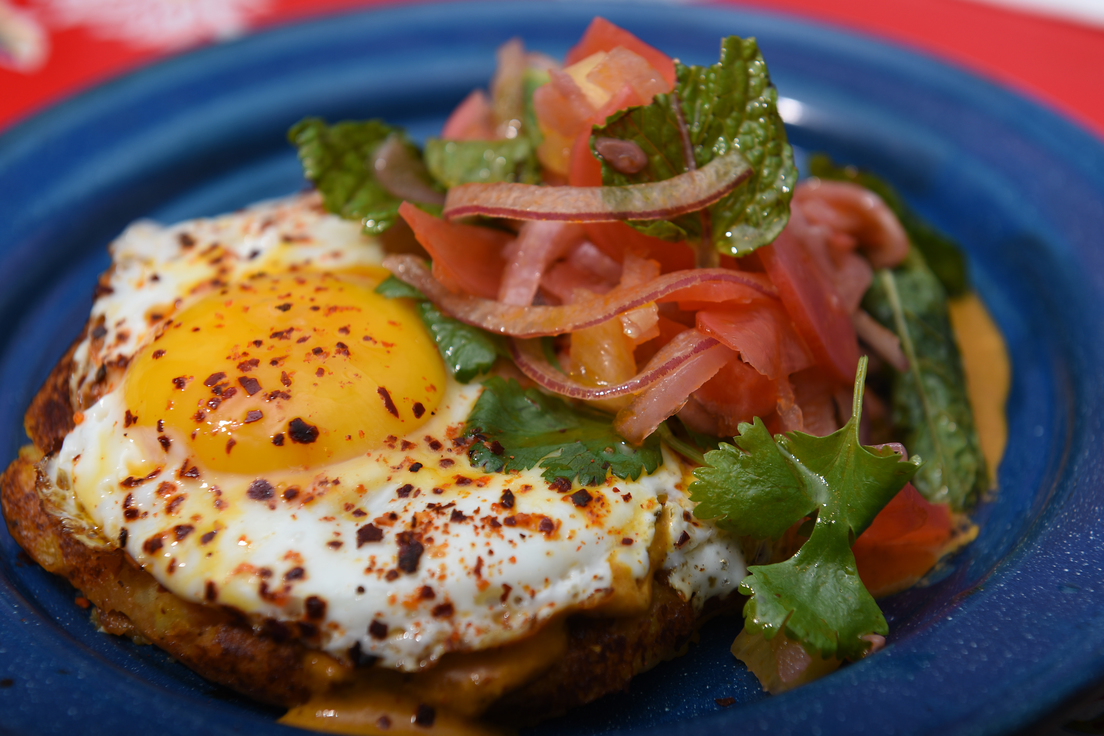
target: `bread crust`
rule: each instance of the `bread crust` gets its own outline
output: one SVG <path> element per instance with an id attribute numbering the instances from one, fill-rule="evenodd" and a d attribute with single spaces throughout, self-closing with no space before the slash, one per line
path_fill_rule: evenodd
<path id="1" fill-rule="evenodd" d="M 38 460 L 57 451 L 74 424 L 69 388 L 74 351 L 72 347 L 56 366 L 32 402 L 24 421 L 31 443 L 0 477 L 0 507 L 12 537 L 47 571 L 66 577 L 98 610 L 98 622 L 105 631 L 153 643 L 202 676 L 264 703 L 289 707 L 305 702 L 311 694 L 356 678 L 356 667 L 306 646 L 294 628 L 270 621 L 268 626 L 252 626 L 244 615 L 223 607 L 203 605 L 184 600 L 162 586 L 120 549 L 96 550 L 76 539 L 44 504 Z M 509 693 L 492 706 L 490 714 L 505 721 L 530 722 L 591 701 L 607 693 L 625 689 L 633 676 L 680 653 L 701 621 L 695 607 L 657 579 L 648 612 L 614 619 L 577 615 L 568 620 L 568 652 L 534 680 Z"/>

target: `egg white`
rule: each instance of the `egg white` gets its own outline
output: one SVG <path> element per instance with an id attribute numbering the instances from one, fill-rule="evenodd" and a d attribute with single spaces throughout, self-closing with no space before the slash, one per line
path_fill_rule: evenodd
<path id="1" fill-rule="evenodd" d="M 302 195 L 214 219 L 193 221 L 165 228 L 149 223 L 135 223 L 111 246 L 114 262 L 91 312 L 93 329 L 77 348 L 71 388 L 82 419 L 43 469 L 55 492 L 64 491 L 71 514 L 81 516 L 103 545 L 118 545 L 168 589 L 187 600 L 232 606 L 259 625 L 298 624 L 325 650 L 340 657 L 370 654 L 386 667 L 412 672 L 428 666 L 447 652 L 484 649 L 522 638 L 556 615 L 600 606 L 614 595 L 617 570 L 640 582 L 653 573 L 649 552 L 659 528 L 667 582 L 699 607 L 707 598 L 732 592 L 747 572 L 738 547 L 709 524 L 693 518 L 686 490 L 692 478 L 686 465 L 666 449 L 660 469 L 635 481 L 613 478 L 579 496 L 549 484 L 536 469 L 514 474 L 488 474 L 469 465 L 465 447 L 453 443 L 481 390 L 479 384 L 461 385 L 449 377 L 438 411 L 418 430 L 351 459 L 321 467 L 264 474 L 274 492 L 263 497 L 251 492 L 258 474 L 189 472 L 188 438 L 174 436 L 167 451 L 149 428 L 128 425 L 120 387 L 128 362 L 154 336 L 162 316 L 188 307 L 211 283 L 231 283 L 259 270 L 274 273 L 301 266 L 336 270 L 379 263 L 381 251 L 352 224 L 322 212 L 316 195 Z M 149 468 L 156 457 L 155 477 L 135 476 L 135 468 Z"/>

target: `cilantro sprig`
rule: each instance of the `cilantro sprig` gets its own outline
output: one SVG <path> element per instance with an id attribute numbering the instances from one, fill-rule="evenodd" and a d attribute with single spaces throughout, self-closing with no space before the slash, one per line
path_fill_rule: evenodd
<path id="1" fill-rule="evenodd" d="M 629 222 L 637 230 L 672 241 L 705 241 L 721 253 L 740 257 L 773 240 L 789 220 L 789 204 L 797 177 L 793 156 L 777 106 L 777 94 L 755 40 L 732 36 L 723 40 L 719 63 L 707 67 L 676 65 L 677 82 L 672 94 L 657 95 L 651 104 L 617 113 L 595 128 L 590 145 L 599 137 L 612 137 L 637 143 L 647 156 L 647 165 L 637 173 L 625 174 L 602 162 L 603 184 L 613 186 L 660 181 L 699 167 L 736 148 L 754 170 L 749 181 L 706 209 L 707 217 L 694 213 L 667 220 Z M 693 149 L 693 162 L 687 160 L 686 148 Z"/>
<path id="2" fill-rule="evenodd" d="M 443 360 L 456 379 L 462 383 L 468 383 L 476 377 L 490 371 L 498 357 L 509 354 L 500 336 L 494 335 L 461 322 L 444 314 L 418 290 L 393 276 L 389 276 L 376 288 L 376 292 L 388 298 L 408 298 L 416 301 L 419 314 L 425 326 L 433 338 Z"/>
<path id="3" fill-rule="evenodd" d="M 528 469 L 538 465 L 544 470 L 542 477 L 551 482 L 558 478 L 575 479 L 582 485 L 597 485 L 605 481 L 608 471 L 620 478 L 637 479 L 643 472 L 654 472 L 663 460 L 658 437 L 654 434 L 639 447 L 635 447 L 615 433 L 608 414 L 583 406 L 575 406 L 559 398 L 541 393 L 535 389 L 523 389 L 515 380 L 505 380 L 497 376 L 489 378 L 467 421 L 465 435 L 475 439 L 468 452 L 473 465 L 491 472 L 508 472 Z"/>
<path id="4" fill-rule="evenodd" d="M 844 427 L 825 438 L 794 432 L 772 437 L 758 417 L 752 424 L 742 424 L 734 445 L 725 444 L 705 455 L 706 465 L 694 471 L 697 479 L 690 487 L 691 498 L 699 503 L 694 513 L 701 518 L 716 518 L 719 526 L 732 533 L 759 539 L 778 538 L 790 527 L 815 514 L 811 535 L 794 557 L 776 564 L 749 567 L 749 576 L 741 582 L 740 591 L 750 597 L 744 609 L 745 629 L 770 639 L 782 631 L 819 656 L 858 659 L 868 649 L 863 635 L 888 633 L 888 626 L 877 604 L 859 579 L 851 545 L 885 505 L 911 479 L 921 464 L 917 457 L 904 461 L 889 448 L 878 449 L 861 445 L 858 433 L 867 360 L 861 359 L 854 388 L 852 417 Z"/>

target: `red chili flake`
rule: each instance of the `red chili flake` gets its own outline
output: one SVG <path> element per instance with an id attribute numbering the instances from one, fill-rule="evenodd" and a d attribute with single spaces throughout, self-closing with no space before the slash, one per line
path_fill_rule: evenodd
<path id="1" fill-rule="evenodd" d="M 128 408 L 125 413 L 124 420 L 124 428 L 128 427 L 136 423 L 138 419 L 137 415 L 132 414 Z"/>
<path id="2" fill-rule="evenodd" d="M 217 530 L 213 530 L 203 534 L 200 538 L 201 545 L 205 545 L 211 541 L 218 534 Z"/>
<path id="3" fill-rule="evenodd" d="M 296 343 L 301 344 L 305 342 L 309 339 L 309 335 L 306 335 L 301 337 L 297 339 Z M 313 308 L 311 309 L 315 309 L 317 308 Z"/>
<path id="4" fill-rule="evenodd" d="M 300 492 L 300 488 L 293 486 L 285 490 L 285 491 L 282 495 L 283 499 L 288 501 L 292 500 L 298 496 Z"/>
<path id="5" fill-rule="evenodd" d="M 621 496 L 621 497 L 624 502 L 629 502 L 633 499 L 631 493 L 626 493 Z"/>
<path id="6" fill-rule="evenodd" d="M 455 485 L 460 486 L 466 486 L 471 485 L 473 481 L 471 478 L 463 476 L 455 476 Z"/>
<path id="7" fill-rule="evenodd" d="M 425 412 L 425 408 L 423 404 L 419 402 L 415 402 L 412 407 L 415 418 L 421 418 Z"/>
<path id="8" fill-rule="evenodd" d="M 688 523 L 692 522 L 692 518 L 690 512 L 686 510 L 683 510 L 682 515 L 684 521 Z"/>
<path id="9" fill-rule="evenodd" d="M 337 331 L 339 334 L 346 335 L 350 334 L 350 325 L 341 326 Z"/>
<path id="10" fill-rule="evenodd" d="M 253 358 L 248 360 L 240 362 L 237 366 L 238 371 L 248 372 L 257 368 L 259 364 L 259 359 Z"/>
<path id="11" fill-rule="evenodd" d="M 424 551 L 424 547 L 421 542 L 417 539 L 414 533 L 409 531 L 403 531 L 398 534 L 398 568 L 405 573 L 412 574 L 418 569 L 420 558 Z"/>
<path id="12" fill-rule="evenodd" d="M 153 352 L 151 357 L 156 360 L 159 359 L 165 355 L 165 350 L 159 349 Z"/>
<path id="13" fill-rule="evenodd" d="M 325 600 L 317 596 L 309 596 L 304 603 L 306 616 L 309 620 L 318 621 L 325 618 L 327 608 L 327 604 Z"/>
<path id="14" fill-rule="evenodd" d="M 397 409 L 388 391 L 385 387 L 381 386 L 377 388 L 377 394 L 382 398 L 386 410 L 395 417 L 399 416 Z"/>
<path id="15" fill-rule="evenodd" d="M 621 544 L 625 546 L 630 546 L 634 544 L 634 540 L 633 539 L 628 537 L 624 537 L 621 541 Z"/>
<path id="16" fill-rule="evenodd" d="M 207 415 L 206 411 L 200 409 L 194 414 L 192 418 L 195 422 L 199 423 L 205 420 Z"/>
<path id="17" fill-rule="evenodd" d="M 565 493 L 571 489 L 571 482 L 569 479 L 562 477 L 558 477 L 549 483 L 550 489 L 560 493 Z"/>
<path id="18" fill-rule="evenodd" d="M 454 605 L 450 602 L 444 602 L 446 603 L 439 604 L 433 607 L 432 612 L 432 616 L 436 618 L 447 618 L 454 615 Z"/>
<path id="19" fill-rule="evenodd" d="M 226 454 L 230 454 L 232 449 L 238 442 L 233 438 L 229 438 L 226 444 Z"/>
<path id="20" fill-rule="evenodd" d="M 166 511 L 171 515 L 175 515 L 179 507 L 186 499 L 186 495 L 178 495 L 171 499 L 166 506 Z"/>
<path id="21" fill-rule="evenodd" d="M 378 542 L 382 540 L 383 536 L 383 530 L 373 524 L 369 523 L 357 529 L 357 547 L 358 549 L 365 544 Z"/>
<path id="22" fill-rule="evenodd" d="M 123 527 L 120 531 L 118 538 L 118 546 L 121 548 L 125 548 L 127 543 L 129 534 L 127 528 Z"/>
<path id="23" fill-rule="evenodd" d="M 473 573 L 476 578 L 482 578 L 482 570 L 484 562 L 481 556 L 477 557 L 477 561 L 475 566 L 473 569 Z"/>
<path id="24" fill-rule="evenodd" d="M 343 545 L 343 541 L 334 540 L 336 541 L 331 541 L 327 543 L 327 546 L 334 550 L 340 549 Z"/>
<path id="25" fill-rule="evenodd" d="M 512 586 L 504 583 L 502 586 L 503 591 L 500 597 L 500 603 L 504 604 L 507 602 L 509 594 L 512 590 Z"/>
<path id="26" fill-rule="evenodd" d="M 293 305 L 290 303 L 284 303 L 274 307 L 281 312 L 285 312 L 291 309 Z"/>
<path id="27" fill-rule="evenodd" d="M 426 600 L 435 599 L 436 595 L 434 590 L 429 585 L 425 585 L 420 588 L 419 593 L 419 599 Z"/>
<path id="28" fill-rule="evenodd" d="M 494 440 L 488 447 L 496 456 L 500 456 L 504 454 L 505 449 L 498 440 Z"/>
<path id="29" fill-rule="evenodd" d="M 207 581 L 206 583 L 204 596 L 206 601 L 211 602 L 215 601 L 218 596 L 217 587 L 215 583 L 211 581 Z"/>
<path id="30" fill-rule="evenodd" d="M 124 500 L 123 505 L 124 513 L 124 517 L 129 520 L 133 520 L 139 518 L 140 512 L 133 506 L 134 502 L 133 494 L 128 494 Z"/>
<path id="31" fill-rule="evenodd" d="M 179 542 L 186 538 L 191 533 L 195 530 L 193 525 L 177 525 L 172 529 L 175 540 Z"/>
<path id="32" fill-rule="evenodd" d="M 538 528 L 541 532 L 548 533 L 553 532 L 555 528 L 555 525 L 551 518 L 543 517 L 539 523 Z"/>
<path id="33" fill-rule="evenodd" d="M 298 417 L 291 420 L 288 425 L 288 435 L 293 442 L 301 444 L 309 444 L 314 442 L 317 438 L 319 434 L 319 429 Z"/>
<path id="34" fill-rule="evenodd" d="M 178 472 L 178 477 L 183 478 L 199 479 L 200 475 L 198 468 L 194 465 L 189 467 L 186 459 Z"/>
<path id="35" fill-rule="evenodd" d="M 251 483 L 247 491 L 247 496 L 254 500 L 262 501 L 272 498 L 275 493 L 275 489 L 266 479 L 258 478 Z"/>
<path id="36" fill-rule="evenodd" d="M 163 547 L 163 541 L 161 535 L 156 535 L 146 540 L 143 545 L 143 550 L 148 554 L 154 554 Z"/>
<path id="37" fill-rule="evenodd" d="M 581 489 L 570 496 L 572 503 L 577 507 L 583 507 L 587 506 L 593 497 L 586 489 Z"/>
<path id="38" fill-rule="evenodd" d="M 290 339 L 291 335 L 295 328 L 288 328 L 281 331 L 276 331 L 270 334 L 270 338 L 273 339 L 285 340 Z"/>
<path id="39" fill-rule="evenodd" d="M 409 497 L 414 488 L 412 484 L 405 484 L 396 490 L 396 494 L 398 498 L 405 498 Z"/>
<path id="40" fill-rule="evenodd" d="M 388 626 L 384 623 L 378 620 L 373 620 L 368 627 L 368 631 L 369 635 L 378 640 L 382 640 L 387 636 L 388 630 Z"/>
<path id="41" fill-rule="evenodd" d="M 721 707 L 730 707 L 736 703 L 736 699 L 733 697 L 724 697 L 720 698 L 714 698 L 716 704 Z"/>
<path id="42" fill-rule="evenodd" d="M 252 341 L 253 346 L 260 348 L 263 344 L 263 341 L 259 339 L 254 339 L 256 340 Z"/>
<path id="43" fill-rule="evenodd" d="M 403 451 L 407 451 L 416 447 L 416 443 L 414 443 L 404 439 L 401 444 L 401 448 Z"/>
<path id="44" fill-rule="evenodd" d="M 467 517 L 458 509 L 453 509 L 450 515 L 450 522 L 457 522 L 457 523 L 465 521 L 469 517 Z"/>
<path id="45" fill-rule="evenodd" d="M 289 569 L 284 575 L 283 579 L 289 582 L 302 579 L 306 576 L 304 567 L 299 566 Z"/>
<path id="46" fill-rule="evenodd" d="M 504 517 L 502 523 L 508 527 L 512 527 L 516 526 L 516 517 L 512 515 Z"/>
<path id="47" fill-rule="evenodd" d="M 436 495 L 440 495 L 444 493 L 443 489 L 439 487 L 435 487 L 432 489 L 432 493 Z"/>
<path id="48" fill-rule="evenodd" d="M 382 715 L 377 719 L 376 724 L 377 727 L 382 730 L 387 730 L 391 727 L 392 723 L 391 719 L 386 715 Z"/>
<path id="49" fill-rule="evenodd" d="M 172 379 L 173 386 L 180 390 L 184 390 L 187 384 L 194 377 L 190 376 L 180 376 Z"/>
<path id="50" fill-rule="evenodd" d="M 156 424 L 156 428 L 158 432 L 163 432 L 164 430 L 164 423 L 163 419 L 158 419 Z"/>
<path id="51" fill-rule="evenodd" d="M 361 644 L 358 640 L 348 651 L 349 658 L 355 666 L 362 667 L 366 667 L 371 666 L 377 662 L 379 657 L 362 651 Z M 390 720 L 387 718 L 387 725 L 381 728 L 386 728 L 390 726 Z M 381 716 L 382 720 L 387 716 Z"/>
<path id="52" fill-rule="evenodd" d="M 226 378 L 226 373 L 222 372 L 216 372 L 207 377 L 204 382 L 204 385 L 210 388 L 215 386 L 221 382 Z"/>
<path id="53" fill-rule="evenodd" d="M 250 397 L 262 389 L 258 380 L 250 376 L 243 376 L 238 378 L 238 382 Z"/>
<path id="54" fill-rule="evenodd" d="M 489 524 L 492 528 L 501 528 L 502 524 L 498 520 L 498 519 L 492 516 L 487 516 L 489 517 L 484 517 L 484 521 Z"/>
<path id="55" fill-rule="evenodd" d="M 321 367 L 320 367 L 316 369 L 315 373 L 316 377 L 320 378 L 325 376 L 325 369 Z"/>
<path id="56" fill-rule="evenodd" d="M 515 501 L 515 497 L 511 490 L 507 489 L 502 492 L 500 499 L 500 504 L 505 508 L 511 509 L 514 508 Z"/>
<path id="57" fill-rule="evenodd" d="M 249 410 L 246 414 L 244 421 L 244 423 L 252 423 L 258 421 L 263 418 L 263 412 L 260 410 Z"/>
<path id="58" fill-rule="evenodd" d="M 185 249 L 193 247 L 196 243 L 196 242 L 193 236 L 186 232 L 180 232 L 177 237 L 180 246 Z"/>
<path id="59" fill-rule="evenodd" d="M 237 394 L 237 388 L 231 386 L 227 386 L 222 389 L 221 394 L 221 400 L 225 401 Z"/>
<path id="60" fill-rule="evenodd" d="M 290 387 L 292 381 L 286 371 L 281 371 L 281 384 L 286 387 Z"/>
<path id="61" fill-rule="evenodd" d="M 396 570 L 389 570 L 385 575 L 386 580 L 391 581 L 396 580 L 399 576 L 399 572 Z"/>
<path id="62" fill-rule="evenodd" d="M 283 446 L 284 442 L 284 433 L 278 433 L 272 437 L 272 444 L 276 446 Z"/>
<path id="63" fill-rule="evenodd" d="M 349 357 L 349 351 L 348 347 L 345 343 L 338 341 L 335 346 L 335 354 L 340 356 Z"/>
<path id="64" fill-rule="evenodd" d="M 676 548 L 680 548 L 686 544 L 690 539 L 689 534 L 684 530 L 675 544 Z"/>
<path id="65" fill-rule="evenodd" d="M 129 476 L 119 483 L 121 487 L 132 488 L 142 484 L 159 476 L 163 468 L 157 467 L 146 476 L 141 478 L 137 478 L 133 476 Z"/>
<path id="66" fill-rule="evenodd" d="M 443 458 L 438 463 L 439 467 L 444 468 L 449 468 L 455 464 L 454 460 L 447 458 Z"/>
<path id="67" fill-rule="evenodd" d="M 359 508 L 352 511 L 352 516 L 356 518 L 366 517 L 367 513 Z"/>
<path id="68" fill-rule="evenodd" d="M 316 347 L 312 349 L 312 354 L 315 355 L 320 355 L 324 352 L 322 348 L 320 347 Z"/>
<path id="69" fill-rule="evenodd" d="M 417 473 L 423 468 L 423 464 L 419 462 L 413 462 L 409 467 L 409 472 L 413 473 Z"/>
<path id="70" fill-rule="evenodd" d="M 159 443 L 162 447 L 165 452 L 169 451 L 171 444 L 171 439 L 164 435 L 159 435 L 157 439 Z"/>

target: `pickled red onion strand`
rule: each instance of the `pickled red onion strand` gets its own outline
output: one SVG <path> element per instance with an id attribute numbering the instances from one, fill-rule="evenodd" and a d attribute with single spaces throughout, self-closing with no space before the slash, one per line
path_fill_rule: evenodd
<path id="1" fill-rule="evenodd" d="M 624 312 L 690 288 L 712 282 L 738 283 L 772 297 L 777 294 L 761 281 L 731 269 L 697 269 L 670 273 L 646 283 L 630 287 L 618 287 L 606 294 L 582 301 L 558 306 L 514 306 L 451 291 L 433 277 L 421 259 L 411 255 L 392 255 L 384 258 L 383 265 L 401 280 L 417 288 L 438 307 L 454 318 L 490 332 L 517 337 L 537 337 L 564 334 L 602 323 Z"/>
<path id="2" fill-rule="evenodd" d="M 864 310 L 860 309 L 852 314 L 852 323 L 859 338 L 877 354 L 902 373 L 909 371 L 909 362 L 902 349 L 898 335 L 878 322 Z"/>
<path id="3" fill-rule="evenodd" d="M 596 222 L 667 219 L 700 210 L 722 198 L 750 177 L 753 169 L 736 150 L 715 158 L 704 166 L 662 181 L 630 185 L 593 187 L 545 186 L 515 183 L 468 183 L 449 188 L 442 215 L 449 219 L 473 215 L 528 220 L 564 220 L 578 222 Z"/>
<path id="4" fill-rule="evenodd" d="M 678 334 L 653 357 L 644 368 L 629 380 L 619 384 L 597 387 L 583 384 L 556 370 L 544 357 L 538 340 L 511 340 L 511 353 L 517 367 L 527 376 L 544 388 L 560 395 L 583 400 L 595 400 L 612 398 L 644 391 L 686 362 L 719 343 L 714 339 L 691 328 Z"/>
<path id="5" fill-rule="evenodd" d="M 382 186 L 393 196 L 413 202 L 433 204 L 444 204 L 445 196 L 431 187 L 427 182 L 429 175 L 422 161 L 413 157 L 399 135 L 391 134 L 376 149 L 369 166 Z"/>
<path id="6" fill-rule="evenodd" d="M 687 402 L 691 394 L 717 373 L 734 355 L 733 351 L 718 343 L 685 361 L 635 398 L 632 403 L 617 414 L 612 427 L 625 439 L 635 444 L 640 444 L 665 420 L 679 411 Z"/>
<path id="7" fill-rule="evenodd" d="M 527 221 L 521 226 L 517 239 L 507 247 L 506 261 L 498 296 L 499 301 L 505 304 L 527 306 L 531 304 L 539 286 L 543 274 L 551 263 L 562 256 L 586 237 L 583 226 L 562 222 Z"/>
<path id="8" fill-rule="evenodd" d="M 872 446 L 873 449 L 880 449 L 887 448 L 895 452 L 901 456 L 901 461 L 907 461 L 909 456 L 908 452 L 903 444 L 894 442 L 884 443 Z"/>

